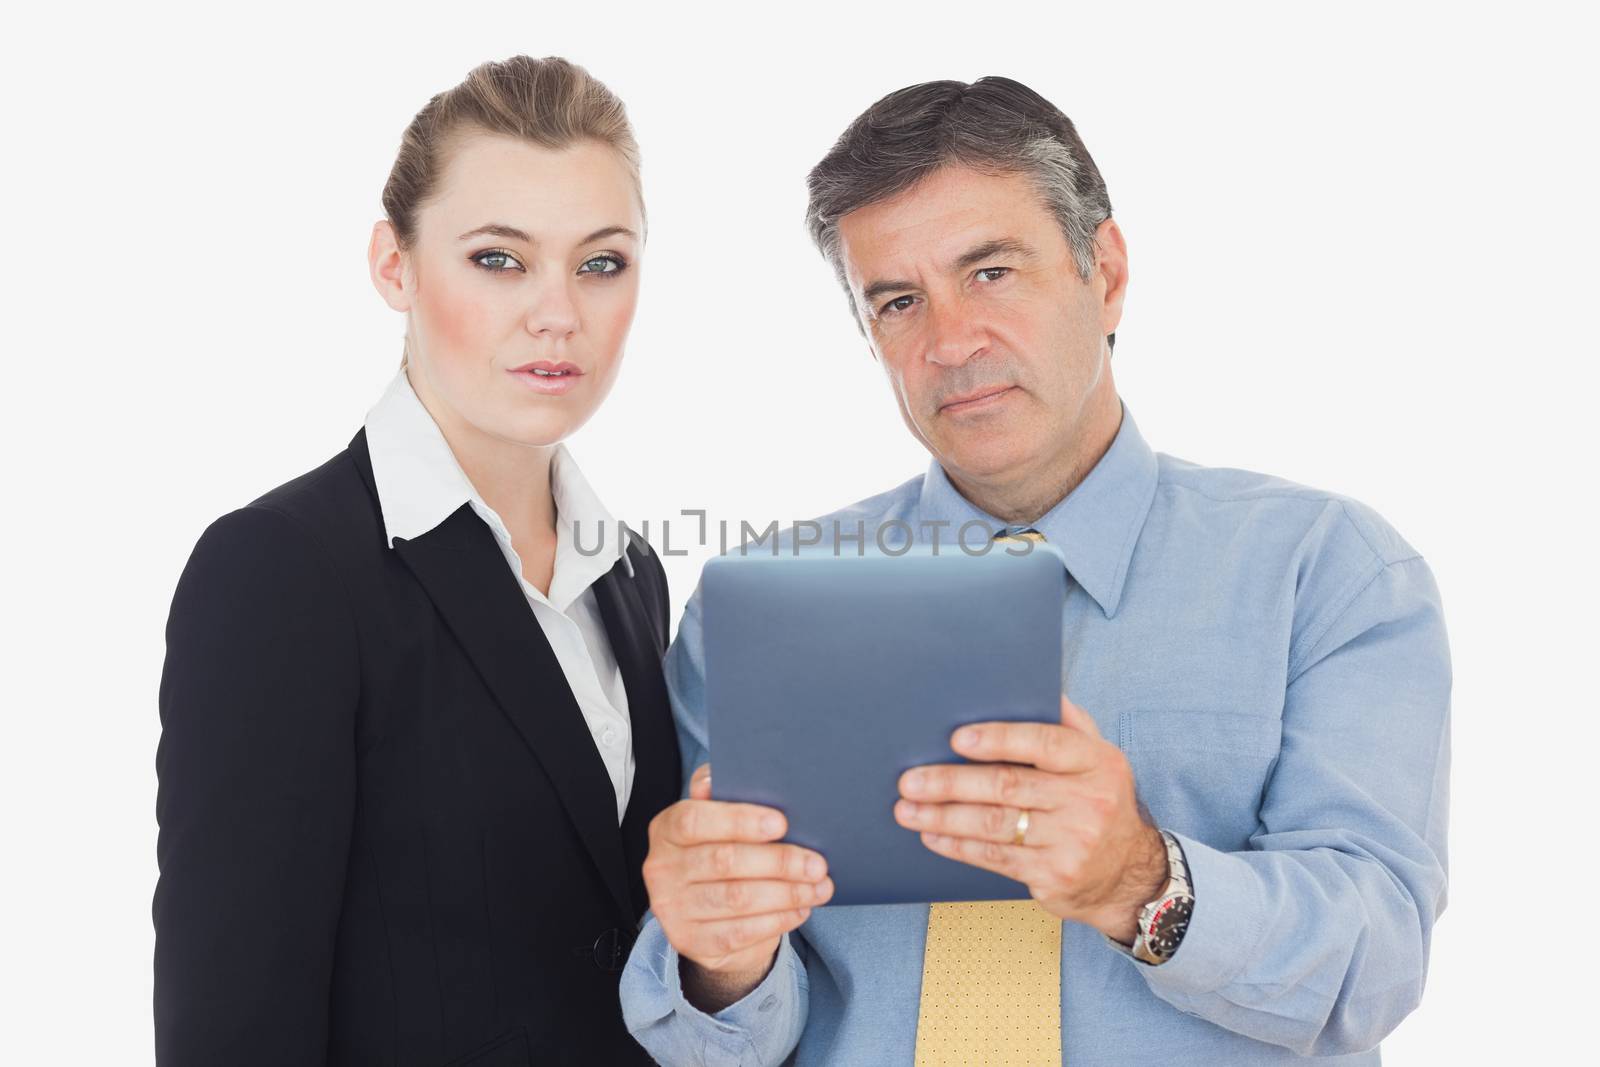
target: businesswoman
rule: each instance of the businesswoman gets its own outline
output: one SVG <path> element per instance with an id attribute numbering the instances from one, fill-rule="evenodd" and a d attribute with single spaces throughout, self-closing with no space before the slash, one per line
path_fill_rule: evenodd
<path id="1" fill-rule="evenodd" d="M 649 1062 L 624 1029 L 617 996 L 618 975 L 647 902 L 641 876 L 649 819 L 679 795 L 679 759 L 659 663 L 668 637 L 668 593 L 661 565 L 646 544 L 620 532 L 560 441 L 591 417 L 615 380 L 636 302 L 644 229 L 635 144 L 621 102 L 581 69 L 557 58 L 487 63 L 424 107 L 405 132 L 368 250 L 373 284 L 405 321 L 404 363 L 343 452 L 207 527 L 182 573 L 170 612 L 160 706 L 155 1012 L 159 1064 L 503 1065 Z"/>

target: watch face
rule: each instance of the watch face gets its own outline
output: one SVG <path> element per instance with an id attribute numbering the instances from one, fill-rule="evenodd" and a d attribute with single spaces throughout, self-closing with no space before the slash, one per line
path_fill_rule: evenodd
<path id="1" fill-rule="evenodd" d="M 1164 959 L 1169 957 L 1175 952 L 1185 933 L 1192 914 L 1193 898 L 1177 897 L 1167 902 L 1150 921 L 1147 944 L 1152 953 Z"/>

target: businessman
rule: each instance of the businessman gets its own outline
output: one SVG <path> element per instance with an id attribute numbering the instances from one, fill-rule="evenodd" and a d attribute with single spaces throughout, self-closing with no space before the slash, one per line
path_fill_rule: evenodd
<path id="1" fill-rule="evenodd" d="M 933 851 L 1025 882 L 1029 901 L 817 909 L 833 892 L 823 856 L 785 843 L 779 812 L 708 799 L 715 739 L 707 736 L 699 593 L 691 599 L 665 666 L 691 793 L 654 820 L 645 872 L 653 911 L 631 953 L 621 988 L 627 1025 L 663 1064 L 1285 1063 L 1310 1055 L 1377 1064 L 1377 1044 L 1420 1002 L 1433 924 L 1446 901 L 1450 665 L 1439 595 L 1424 559 L 1375 513 L 1352 500 L 1250 472 L 1202 467 L 1153 452 L 1115 389 L 1111 355 L 1129 276 L 1128 255 L 1100 174 L 1068 118 L 1040 95 L 1007 78 L 922 83 L 885 96 L 858 118 L 810 174 L 808 224 L 891 388 L 906 426 L 932 455 L 925 475 L 819 520 L 826 531 L 909 527 L 924 541 L 981 519 L 1011 539 L 1044 540 L 1061 551 L 1069 574 L 1060 724 L 983 723 L 952 736 L 952 762 L 907 771 L 892 816 Z"/>

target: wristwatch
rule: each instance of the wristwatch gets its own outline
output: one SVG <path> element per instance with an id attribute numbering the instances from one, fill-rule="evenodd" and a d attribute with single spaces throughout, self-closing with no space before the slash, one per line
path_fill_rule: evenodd
<path id="1" fill-rule="evenodd" d="M 1151 965 L 1160 965 L 1172 957 L 1181 943 L 1193 912 L 1194 898 L 1186 861 L 1180 844 L 1171 832 L 1160 830 L 1166 846 L 1170 877 L 1159 894 L 1141 908 L 1137 918 L 1137 936 L 1131 948 L 1109 938 L 1112 945 L 1134 958 Z"/>

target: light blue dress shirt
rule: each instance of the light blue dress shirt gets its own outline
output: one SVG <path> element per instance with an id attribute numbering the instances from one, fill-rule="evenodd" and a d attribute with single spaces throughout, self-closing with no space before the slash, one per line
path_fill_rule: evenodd
<path id="1" fill-rule="evenodd" d="M 1171 961 L 1152 967 L 1119 952 L 1090 926 L 1062 923 L 1062 1049 L 1066 1064 L 1278 1064 L 1313 1055 L 1377 1064 L 1377 1044 L 1420 1002 L 1433 924 L 1445 903 L 1451 666 L 1438 590 L 1422 557 L 1373 511 L 1351 500 L 1246 471 L 1206 468 L 1150 451 L 1127 408 L 1110 450 L 1074 491 L 1033 525 L 1064 555 L 1071 579 L 1065 608 L 1063 690 L 1125 751 L 1152 819 L 1178 836 L 1188 861 L 1197 904 L 1185 938 Z M 663 1064 L 910 1065 L 914 1054 L 927 905 L 822 907 L 782 943 L 772 971 L 750 995 L 712 1016 L 698 1010 L 682 996 L 677 955 L 651 917 L 633 948 L 621 985 L 624 1016 L 635 1037 Z M 870 546 L 878 525 L 897 520 L 947 551 L 963 522 L 1003 525 L 959 496 L 936 461 L 922 477 L 821 519 L 826 544 L 854 553 L 861 521 Z M 665 667 L 687 771 L 714 756 L 706 726 L 699 591 L 687 607 Z"/>

